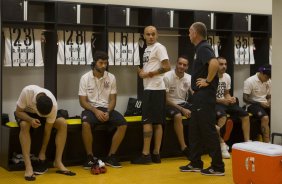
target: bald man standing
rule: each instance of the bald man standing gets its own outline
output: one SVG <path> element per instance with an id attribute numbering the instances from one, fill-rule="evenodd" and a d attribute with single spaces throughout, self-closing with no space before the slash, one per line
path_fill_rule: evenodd
<path id="1" fill-rule="evenodd" d="M 152 162 L 157 163 L 161 163 L 160 154 L 160 149 L 162 137 L 163 130 L 162 129 L 162 125 L 165 121 L 165 116 L 166 88 L 163 79 L 164 73 L 171 69 L 169 60 L 166 48 L 161 44 L 157 42 L 158 34 L 156 27 L 152 26 L 147 26 L 144 30 L 144 38 L 146 42 L 147 46 L 144 52 L 143 59 L 143 68 L 138 70 L 139 77 L 143 79 L 144 90 L 142 102 L 142 112 L 143 134 L 144 143 L 143 144 L 143 150 L 141 156 L 131 161 L 134 164 L 148 164 Z M 152 157 L 150 151 L 150 145 L 153 134 L 154 134 L 154 147 Z"/>

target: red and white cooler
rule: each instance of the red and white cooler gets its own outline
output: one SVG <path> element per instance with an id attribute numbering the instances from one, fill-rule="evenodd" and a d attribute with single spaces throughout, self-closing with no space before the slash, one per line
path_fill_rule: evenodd
<path id="1" fill-rule="evenodd" d="M 242 143 L 237 143 L 232 146 L 232 160 L 233 180 L 235 184 L 282 184 L 282 146 L 268 143 L 258 142 L 246 142 Z"/>

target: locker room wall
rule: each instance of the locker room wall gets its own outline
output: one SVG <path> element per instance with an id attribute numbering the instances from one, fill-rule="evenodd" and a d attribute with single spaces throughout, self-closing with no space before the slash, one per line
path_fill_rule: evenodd
<path id="1" fill-rule="evenodd" d="M 206 10 L 220 11 L 235 12 L 256 13 L 265 14 L 272 14 L 272 4 L 270 0 L 255 0 L 255 6 L 254 4 L 254 0 L 246 0 L 228 1 L 228 3 L 224 0 L 215 0 L 211 1 L 207 0 L 172 0 L 174 1 L 168 0 L 153 0 L 155 1 L 147 0 L 141 0 L 143 1 L 135 0 L 58 0 L 61 1 L 77 2 L 96 3 L 106 4 L 127 5 L 139 6 L 158 7 L 175 8 L 179 9 L 183 9 Z"/>
<path id="2" fill-rule="evenodd" d="M 142 1 L 132 1 L 100 0 L 83 0 L 82 2 L 109 4 L 123 4 L 139 6 L 162 7 L 179 8 L 188 9 L 211 10 L 220 11 L 241 12 L 256 13 L 271 14 L 272 9 L 270 0 L 256 0 L 256 6 L 253 6 L 253 0 L 240 0 L 227 3 L 222 0 L 208 1 L 210 0 L 188 1 L 184 0 L 166 1 L 162 0 L 150 1 L 146 0 Z M 10 119 L 14 121 L 13 113 L 15 109 L 16 101 L 21 90 L 24 86 L 30 84 L 30 80 L 35 84 L 42 86 L 44 85 L 44 71 L 42 67 L 29 69 L 27 68 L 16 69 L 6 68 L 3 69 L 3 105 L 2 103 L 3 113 L 9 113 Z M 87 67 L 58 66 L 58 85 L 57 93 L 59 108 L 68 109 L 70 116 L 79 115 L 82 109 L 81 108 L 78 101 L 78 88 L 80 76 L 90 69 Z M 136 71 L 136 67 L 124 67 L 114 66 L 109 69 L 117 77 L 118 93 L 117 104 L 116 109 L 122 113 L 124 113 L 126 108 L 128 97 L 136 97 L 137 92 Z M 242 101 L 242 81 L 249 76 L 249 66 L 235 66 L 234 79 L 234 95 L 239 97 L 240 101 Z M 177 56 L 178 49 L 177 47 L 178 37 L 164 37 L 160 36 L 159 41 L 166 46 L 173 66 Z"/>
<path id="3" fill-rule="evenodd" d="M 95 0 L 95 3 L 108 4 L 142 6 L 170 8 L 186 9 L 223 11 L 232 12 L 260 13 L 263 14 L 271 14 L 272 10 L 272 5 L 271 1 L 267 0 L 260 0 L 256 1 L 256 6 L 253 5 L 253 0 L 245 0 L 231 1 L 227 3 L 223 0 L 217 0 L 213 1 L 203 0 L 194 1 L 180 0 L 171 1 L 167 0 L 157 0 L 153 1 L 147 0 L 140 1 L 130 0 Z M 234 86 L 234 96 L 238 97 L 242 106 L 243 104 L 242 96 L 243 81 L 250 76 L 250 68 L 248 65 L 244 66 L 236 65 L 234 68 Z M 166 46 L 169 54 L 170 60 L 173 65 L 177 57 L 177 50 L 174 52 L 170 49 L 177 49 L 177 38 L 170 37 L 160 37 L 158 40 Z M 128 96 L 122 93 L 121 88 L 121 83 L 123 82 L 118 82 L 118 86 L 119 90 L 117 108 L 122 112 L 124 112 L 126 107 Z M 117 72 L 113 69 L 115 68 L 111 68 L 110 72 L 116 73 L 116 78 L 119 78 L 119 74 L 122 74 L 119 71 L 124 69 L 117 70 Z M 93 0 L 79 0 L 81 1 L 73 0 L 69 1 L 80 2 L 94 3 Z M 135 75 L 135 71 L 130 71 L 133 76 Z M 135 96 L 135 93 L 129 96 Z M 125 67 L 124 70 L 128 72 Z M 252 7 L 251 9 L 248 7 Z"/>

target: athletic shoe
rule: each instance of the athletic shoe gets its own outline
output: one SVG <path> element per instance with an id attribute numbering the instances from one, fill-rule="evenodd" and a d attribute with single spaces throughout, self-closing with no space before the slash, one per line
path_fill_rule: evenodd
<path id="1" fill-rule="evenodd" d="M 202 168 L 198 167 L 191 166 L 193 165 L 190 163 L 188 165 L 184 166 L 180 166 L 179 168 L 181 172 L 199 172 L 203 169 Z"/>
<path id="2" fill-rule="evenodd" d="M 212 168 L 213 167 L 209 167 L 206 169 L 202 169 L 201 172 L 202 175 L 213 176 L 224 176 L 225 175 L 224 171 L 217 171 Z"/>
<path id="3" fill-rule="evenodd" d="M 138 157 L 130 162 L 133 164 L 150 164 L 152 161 L 150 153 L 149 155 L 145 155 L 143 154 L 139 157 Z"/>
<path id="4" fill-rule="evenodd" d="M 228 146 L 224 143 L 222 143 L 220 144 L 221 148 L 222 157 L 225 159 L 229 159 L 230 157 L 230 155 L 228 151 Z"/>
<path id="5" fill-rule="evenodd" d="M 47 165 L 46 167 L 45 161 L 39 159 L 35 164 L 33 168 L 34 174 L 39 175 L 41 175 L 47 172 L 48 170 Z"/>
<path id="6" fill-rule="evenodd" d="M 105 164 L 114 168 L 121 168 L 122 167 L 120 163 L 119 164 L 118 160 L 115 155 L 111 154 L 113 155 L 107 157 L 105 161 Z"/>
<path id="7" fill-rule="evenodd" d="M 233 123 L 232 119 L 228 118 L 225 124 L 225 133 L 223 137 L 223 138 L 225 142 L 229 140 L 233 127 Z"/>
<path id="8" fill-rule="evenodd" d="M 83 168 L 86 169 L 91 169 L 92 167 L 98 160 L 95 156 L 94 158 L 93 155 L 88 155 L 87 157 L 87 161 L 83 164 Z"/>
<path id="9" fill-rule="evenodd" d="M 190 158 L 190 149 L 189 151 L 188 147 L 185 147 L 183 151 L 182 149 L 182 153 L 186 156 L 188 160 L 190 160 L 189 156 Z"/>
<path id="10" fill-rule="evenodd" d="M 161 161 L 160 154 L 152 154 L 152 157 L 151 158 L 153 163 L 161 163 Z"/>

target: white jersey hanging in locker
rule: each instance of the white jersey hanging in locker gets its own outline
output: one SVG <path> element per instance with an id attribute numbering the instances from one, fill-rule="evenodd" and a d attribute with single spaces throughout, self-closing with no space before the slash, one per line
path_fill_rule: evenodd
<path id="1" fill-rule="evenodd" d="M 219 36 L 217 36 L 211 35 L 207 37 L 207 40 L 212 47 L 212 48 L 214 51 L 216 57 L 219 57 L 219 52 L 221 48 L 221 45 Z"/>
<path id="2" fill-rule="evenodd" d="M 5 28 L 3 29 L 5 40 L 5 47 L 4 66 L 16 67 L 35 66 L 43 66 L 44 64 L 42 55 L 41 44 L 41 38 L 42 30 L 29 28 Z"/>
<path id="3" fill-rule="evenodd" d="M 140 35 L 139 33 L 135 33 L 115 32 L 109 32 L 108 36 L 109 40 L 108 54 L 109 56 L 109 65 L 140 65 L 139 50 L 139 43 Z"/>
<path id="4" fill-rule="evenodd" d="M 92 43 L 95 38 L 94 32 L 85 31 L 81 30 L 61 30 L 57 32 L 58 34 L 58 49 L 57 60 L 57 64 L 76 65 L 89 65 L 93 62 L 92 51 Z"/>
<path id="5" fill-rule="evenodd" d="M 235 36 L 234 39 L 234 52 L 235 64 L 255 64 L 254 55 L 255 46 L 254 45 L 253 38 L 248 36 Z"/>

